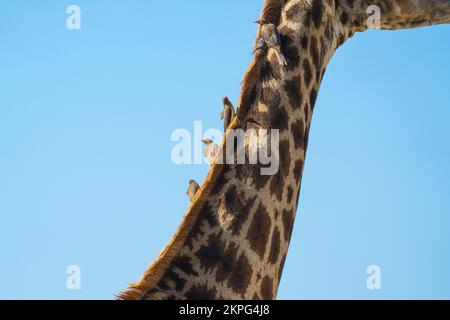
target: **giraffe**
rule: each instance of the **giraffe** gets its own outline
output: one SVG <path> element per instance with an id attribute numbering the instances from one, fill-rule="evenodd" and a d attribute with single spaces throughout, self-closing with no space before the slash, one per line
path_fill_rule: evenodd
<path id="1" fill-rule="evenodd" d="M 279 129 L 279 171 L 273 176 L 260 175 L 261 164 L 213 164 L 203 185 L 196 194 L 180 226 L 171 240 L 140 280 L 118 295 L 122 299 L 175 299 L 179 300 L 238 299 L 272 299 L 276 298 L 295 220 L 311 122 L 317 96 L 327 65 L 337 48 L 356 33 L 367 30 L 368 7 L 374 5 L 381 10 L 380 28 L 387 30 L 406 29 L 446 23 L 450 23 L 450 0 L 266 0 L 260 17 L 277 26 L 281 36 L 282 49 L 287 61 L 287 66 L 280 65 L 273 50 L 264 47 L 256 51 L 254 59 L 244 76 L 237 114 L 228 129 L 221 147 L 223 152 L 230 129 L 273 128 Z"/>

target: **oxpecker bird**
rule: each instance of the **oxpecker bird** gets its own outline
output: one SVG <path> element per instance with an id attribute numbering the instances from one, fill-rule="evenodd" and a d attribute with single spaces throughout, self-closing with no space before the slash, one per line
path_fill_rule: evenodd
<path id="1" fill-rule="evenodd" d="M 226 96 L 223 99 L 223 110 L 221 113 L 221 119 L 223 120 L 224 124 L 224 131 L 226 131 L 234 117 L 235 117 L 235 109 L 233 105 Z"/>
<path id="2" fill-rule="evenodd" d="M 194 180 L 190 179 L 192 180 L 189 180 L 189 185 L 188 189 L 186 193 L 188 196 L 191 202 L 193 201 L 195 195 L 200 188 L 199 184 Z"/>
<path id="3" fill-rule="evenodd" d="M 218 153 L 219 147 L 216 143 L 215 145 L 212 140 L 208 138 L 204 139 L 202 141 L 206 146 L 204 152 L 204 156 L 208 161 L 211 165 L 215 162 L 216 157 Z"/>
<path id="4" fill-rule="evenodd" d="M 262 18 L 254 22 L 259 24 L 258 38 L 260 38 L 256 40 L 258 41 L 262 39 L 265 44 L 266 44 L 268 48 L 273 49 L 275 52 L 280 65 L 285 66 L 287 65 L 287 61 L 282 52 L 281 45 L 281 40 L 280 35 L 275 25 Z M 255 48 L 255 52 L 256 50 L 259 48 Z"/>

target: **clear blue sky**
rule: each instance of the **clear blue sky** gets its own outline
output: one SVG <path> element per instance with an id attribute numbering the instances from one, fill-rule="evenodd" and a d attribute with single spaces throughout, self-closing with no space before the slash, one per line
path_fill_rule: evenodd
<path id="1" fill-rule="evenodd" d="M 174 233 L 187 207 L 186 186 L 190 177 L 202 182 L 209 166 L 174 166 L 170 160 L 171 134 L 177 128 L 193 129 L 194 120 L 203 120 L 205 128 L 220 128 L 221 97 L 228 94 L 235 102 L 239 94 L 241 77 L 252 58 L 250 54 L 255 32 L 253 21 L 258 15 L 263 0 L 229 1 L 122 1 L 22 1 L 0 1 L 0 298 L 109 299 L 130 282 L 136 281 Z M 357 35 L 339 50 L 329 66 L 319 97 L 314 118 L 297 221 L 279 295 L 281 299 L 312 298 L 360 298 L 364 299 L 417 298 L 450 298 L 450 31 L 450 25 L 418 30 L 390 32 L 375 31 Z M 68 4 L 78 4 L 82 11 L 82 31 L 69 31 L 65 28 Z M 366 268 L 374 263 L 382 269 L 382 291 L 369 291 L 366 287 Z M 71 291 L 66 288 L 66 267 L 79 264 L 82 271 L 82 291 Z"/>

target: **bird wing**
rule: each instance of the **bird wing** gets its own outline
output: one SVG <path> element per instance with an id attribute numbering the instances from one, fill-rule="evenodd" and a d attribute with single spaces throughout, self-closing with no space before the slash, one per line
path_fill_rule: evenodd
<path id="1" fill-rule="evenodd" d="M 266 27 L 267 28 L 265 33 L 266 39 L 265 37 L 266 42 L 269 47 L 276 47 L 278 43 L 278 37 L 277 35 L 278 33 L 276 28 L 275 25 L 271 24 Z"/>
<path id="2" fill-rule="evenodd" d="M 281 36 L 277 29 L 276 30 L 277 43 L 281 48 Z"/>
<path id="3" fill-rule="evenodd" d="M 234 116 L 235 114 L 235 110 L 234 105 L 230 102 L 229 101 L 228 106 L 229 107 L 231 114 L 231 116 Z"/>
<path id="4" fill-rule="evenodd" d="M 232 115 L 232 111 L 230 107 L 227 107 L 224 111 L 224 121 L 228 124 L 230 123 Z"/>

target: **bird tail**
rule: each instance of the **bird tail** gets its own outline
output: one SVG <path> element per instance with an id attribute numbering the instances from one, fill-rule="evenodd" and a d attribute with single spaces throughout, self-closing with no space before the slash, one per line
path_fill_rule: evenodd
<path id="1" fill-rule="evenodd" d="M 287 61 L 285 57 L 281 51 L 276 50 L 276 55 L 278 60 L 280 64 L 280 65 L 285 66 L 287 66 Z"/>

